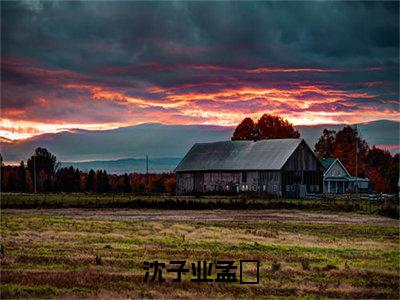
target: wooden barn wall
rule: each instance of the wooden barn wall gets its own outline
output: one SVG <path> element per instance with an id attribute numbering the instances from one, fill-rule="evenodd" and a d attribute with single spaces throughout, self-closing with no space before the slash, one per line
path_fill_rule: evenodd
<path id="1" fill-rule="evenodd" d="M 192 173 L 188 173 L 184 172 L 186 173 L 177 173 L 176 176 L 177 177 L 176 180 L 177 180 L 176 185 L 176 190 L 177 194 L 183 194 L 190 193 L 194 192 L 194 174 Z"/>
<path id="2" fill-rule="evenodd" d="M 264 192 L 276 195 L 280 195 L 281 191 L 281 176 L 280 171 L 210 171 L 206 172 L 177 172 L 177 184 L 176 186 L 178 194 L 202 193 L 223 192 Z"/>
<path id="3" fill-rule="evenodd" d="M 323 169 L 318 160 L 309 147 L 303 142 L 299 146 L 286 163 L 282 169 L 282 196 L 293 197 L 299 196 L 300 185 L 305 186 L 306 192 L 309 193 L 323 193 Z"/>

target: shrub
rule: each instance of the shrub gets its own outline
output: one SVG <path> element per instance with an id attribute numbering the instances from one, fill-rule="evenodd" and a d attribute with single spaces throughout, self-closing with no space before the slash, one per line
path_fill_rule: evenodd
<path id="1" fill-rule="evenodd" d="M 278 262 L 274 260 L 272 263 L 271 268 L 272 272 L 274 272 L 274 273 L 280 270 L 281 266 L 282 265 Z"/>
<path id="2" fill-rule="evenodd" d="M 310 267 L 309 260 L 304 258 L 302 260 L 301 258 L 301 263 L 303 270 L 310 270 Z"/>
<path id="3" fill-rule="evenodd" d="M 103 261 L 102 263 L 102 258 L 100 257 L 102 256 L 96 255 L 95 260 L 96 265 L 102 265 Z"/>

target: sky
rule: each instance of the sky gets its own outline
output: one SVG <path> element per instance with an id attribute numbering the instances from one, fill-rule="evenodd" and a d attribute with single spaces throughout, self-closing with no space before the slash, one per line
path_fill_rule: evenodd
<path id="1" fill-rule="evenodd" d="M 204 124 L 234 126 L 245 117 L 257 118 L 266 113 L 282 115 L 295 125 L 360 123 L 383 119 L 400 121 L 399 102 L 399 2 L 358 2 L 354 1 L 302 2 L 194 2 L 166 2 L 144 1 L 140 2 L 76 1 L 1 1 L 1 107 L 0 136 L 9 139 L 22 139 L 37 135 L 75 128 L 92 130 L 107 129 L 152 122 L 168 124 Z"/>

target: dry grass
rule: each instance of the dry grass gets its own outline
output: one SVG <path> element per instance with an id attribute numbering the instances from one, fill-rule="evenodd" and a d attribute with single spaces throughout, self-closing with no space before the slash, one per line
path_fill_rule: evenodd
<path id="1" fill-rule="evenodd" d="M 375 298 L 399 298 L 399 244 L 398 227 L 385 224 L 385 219 L 379 224 L 368 225 L 357 223 L 334 224 L 311 222 L 317 217 L 291 216 L 297 221 L 260 221 L 256 222 L 211 220 L 199 222 L 183 220 L 129 220 L 118 218 L 117 211 L 101 212 L 99 219 L 92 214 L 89 219 L 87 210 L 76 215 L 54 216 L 45 211 L 42 216 L 36 211 L 3 213 L 1 220 L 1 243 L 5 253 L 1 260 L 1 298 L 27 297 L 126 298 L 211 298 L 226 297 L 231 298 L 290 297 Z M 167 283 L 143 283 L 144 273 L 142 266 L 144 261 L 159 260 L 167 263 L 175 259 L 182 259 L 192 262 L 203 259 L 212 262 L 219 260 L 234 260 L 238 264 L 241 259 L 260 259 L 260 285 L 246 285 L 223 283 L 194 283 L 190 281 L 191 274 L 185 274 L 181 283 L 172 283 L 170 274 L 166 274 Z M 103 218 L 104 214 L 115 216 L 114 220 Z M 343 215 L 341 221 L 352 217 Z M 154 211 L 154 216 L 160 216 L 159 211 Z M 273 270 L 272 263 L 280 265 Z M 146 215 L 151 215 L 151 210 L 146 210 Z M 215 215 L 216 211 L 210 211 L 209 215 Z M 324 219 L 332 218 L 330 213 Z M 299 222 L 300 217 L 305 223 Z"/>

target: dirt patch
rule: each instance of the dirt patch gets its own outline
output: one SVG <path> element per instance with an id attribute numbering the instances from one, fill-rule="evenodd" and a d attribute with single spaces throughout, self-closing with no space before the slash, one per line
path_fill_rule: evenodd
<path id="1" fill-rule="evenodd" d="M 19 214 L 38 215 L 65 216 L 105 220 L 130 221 L 178 221 L 201 222 L 217 222 L 242 221 L 251 222 L 258 221 L 281 222 L 305 223 L 318 224 L 340 224 L 398 226 L 400 221 L 380 216 L 340 212 L 314 212 L 295 210 L 242 210 L 238 211 L 224 210 L 198 210 L 194 211 L 186 210 L 170 210 L 148 209 L 82 209 L 70 208 L 68 209 L 3 209 L 1 214 Z"/>

